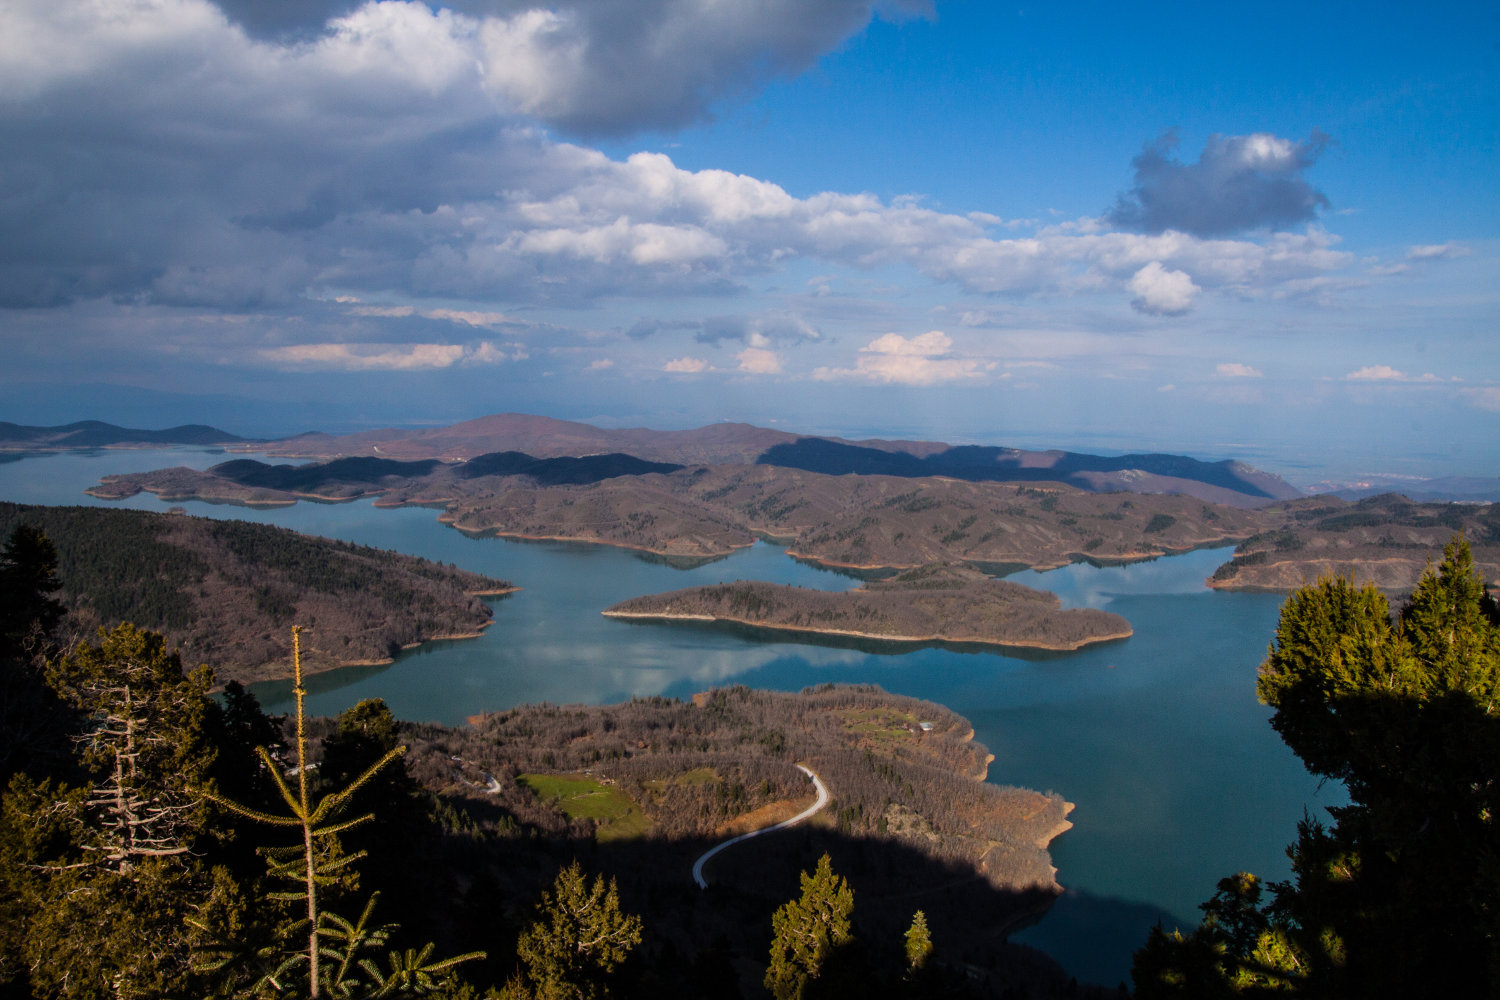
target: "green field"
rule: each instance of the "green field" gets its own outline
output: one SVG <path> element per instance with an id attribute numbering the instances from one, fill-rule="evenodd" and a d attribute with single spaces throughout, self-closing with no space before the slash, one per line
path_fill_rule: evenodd
<path id="1" fill-rule="evenodd" d="M 600 842 L 640 837 L 650 829 L 651 821 L 629 796 L 586 775 L 521 774 L 518 779 L 543 801 L 555 806 L 573 819 L 593 820 L 596 824 L 596 837 Z"/>
<path id="2" fill-rule="evenodd" d="M 880 744 L 896 741 L 910 741 L 913 737 L 913 729 L 918 726 L 918 719 L 911 713 L 882 708 L 869 709 L 861 708 L 848 710 L 838 713 L 846 730 Z"/>
<path id="3" fill-rule="evenodd" d="M 669 778 L 648 780 L 644 783 L 646 788 L 659 795 L 664 794 L 674 787 L 685 787 L 704 784 L 717 783 L 721 780 L 714 770 L 708 767 L 698 767 Z"/>

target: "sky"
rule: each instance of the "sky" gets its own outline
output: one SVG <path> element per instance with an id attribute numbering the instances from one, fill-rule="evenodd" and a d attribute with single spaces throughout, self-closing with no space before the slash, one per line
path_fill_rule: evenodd
<path id="1" fill-rule="evenodd" d="M 202 421 L 242 435 L 440 425 L 495 412 L 529 412 L 611 426 L 692 427 L 729 419 L 805 432 L 1116 452 L 1154 450 L 1245 460 L 1303 483 L 1376 474 L 1490 476 L 1500 471 L 1500 11 L 1494 3 L 1157 4 L 1055 3 L 1034 7 L 965 0 L 459 0 L 448 6 L 390 0 L 0 0 L 0 419 L 42 425 L 90 418 L 147 427 Z"/>

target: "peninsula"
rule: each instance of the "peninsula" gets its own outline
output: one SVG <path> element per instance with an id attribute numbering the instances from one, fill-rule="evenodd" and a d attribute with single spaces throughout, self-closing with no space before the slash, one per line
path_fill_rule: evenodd
<path id="1" fill-rule="evenodd" d="M 509 583 L 412 556 L 312 536 L 265 525 L 141 511 L 0 503 L 0 538 L 24 523 L 39 528 L 57 547 L 62 602 L 69 608 L 68 631 L 83 636 L 125 620 L 163 635 L 189 665 L 209 664 L 221 684 L 233 679 L 246 683 L 290 675 L 290 651 L 282 623 L 295 620 L 309 626 L 303 640 L 304 665 L 312 670 L 388 662 L 402 649 L 432 640 L 476 637 L 492 621 L 492 610 L 481 597 L 503 595 L 517 589 Z"/>
<path id="2" fill-rule="evenodd" d="M 1069 651 L 1094 643 L 1127 638 L 1133 633 L 1129 622 L 1121 616 L 1095 609 L 1062 609 L 1056 595 L 993 578 L 964 565 L 937 564 L 916 569 L 846 592 L 819 591 L 762 582 L 740 582 L 691 588 L 619 602 L 603 612 L 608 617 L 633 620 L 729 622 L 760 629 L 905 643 L 981 644 Z"/>
<path id="3" fill-rule="evenodd" d="M 1384 494 L 1351 503 L 1328 495 L 1308 498 L 1273 507 L 1265 513 L 1279 517 L 1278 524 L 1245 540 L 1207 582 L 1213 589 L 1286 592 L 1326 576 L 1342 576 L 1358 584 L 1371 583 L 1392 596 L 1404 596 L 1413 590 L 1436 552 L 1457 533 L 1462 533 L 1470 544 L 1476 567 L 1491 587 L 1500 587 L 1500 503 L 1415 502 L 1399 494 Z"/>

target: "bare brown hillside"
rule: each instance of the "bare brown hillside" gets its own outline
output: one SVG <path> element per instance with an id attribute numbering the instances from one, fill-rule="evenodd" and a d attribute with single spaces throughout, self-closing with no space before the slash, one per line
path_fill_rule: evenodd
<path id="1" fill-rule="evenodd" d="M 1132 629 L 1123 617 L 1095 609 L 1062 609 L 1056 595 L 992 578 L 963 566 L 937 565 L 912 570 L 849 592 L 828 592 L 760 582 L 743 582 L 697 587 L 627 600 L 604 610 L 606 616 L 639 620 L 731 622 L 766 629 L 903 642 L 975 643 L 1071 651 L 1092 643 L 1128 637 Z"/>

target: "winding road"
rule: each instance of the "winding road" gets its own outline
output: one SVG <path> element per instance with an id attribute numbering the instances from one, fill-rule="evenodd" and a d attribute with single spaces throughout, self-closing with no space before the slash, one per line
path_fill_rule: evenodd
<path id="1" fill-rule="evenodd" d="M 728 847 L 748 839 L 794 826 L 806 820 L 824 808 L 831 799 L 831 795 L 819 776 L 804 765 L 795 765 L 812 780 L 817 794 L 815 802 L 796 816 L 776 824 L 733 837 L 710 848 L 695 861 L 692 870 L 693 878 L 700 889 L 706 889 L 708 885 L 703 876 L 703 870 L 707 862 Z"/>

